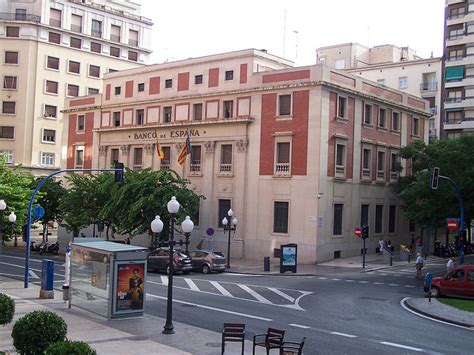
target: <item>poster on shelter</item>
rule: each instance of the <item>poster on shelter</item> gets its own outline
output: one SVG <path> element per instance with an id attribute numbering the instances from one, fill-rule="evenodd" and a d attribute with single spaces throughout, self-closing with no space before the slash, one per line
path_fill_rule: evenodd
<path id="1" fill-rule="evenodd" d="M 281 258 L 282 256 L 282 265 L 289 266 L 294 266 L 296 263 L 296 248 L 294 247 L 283 247 L 282 253 Z"/>
<path id="2" fill-rule="evenodd" d="M 118 263 L 116 271 L 115 304 L 115 313 L 129 313 L 135 311 L 143 311 L 144 301 L 144 283 L 145 263 Z"/>

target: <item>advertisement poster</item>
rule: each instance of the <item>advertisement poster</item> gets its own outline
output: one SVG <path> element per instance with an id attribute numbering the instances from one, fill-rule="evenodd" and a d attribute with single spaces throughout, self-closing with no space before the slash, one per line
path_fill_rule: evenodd
<path id="1" fill-rule="evenodd" d="M 296 264 L 296 248 L 294 247 L 283 247 L 282 254 L 282 265 L 288 266 L 292 266 Z"/>
<path id="2" fill-rule="evenodd" d="M 115 300 L 115 313 L 129 313 L 135 311 L 143 311 L 144 301 L 144 287 L 145 267 L 145 263 L 118 263 L 116 275 Z"/>

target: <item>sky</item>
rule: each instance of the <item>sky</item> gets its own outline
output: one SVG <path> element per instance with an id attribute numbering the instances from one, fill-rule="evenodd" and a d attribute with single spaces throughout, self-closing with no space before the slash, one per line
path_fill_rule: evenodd
<path id="1" fill-rule="evenodd" d="M 175 0 L 171 1 L 155 0 L 137 0 L 142 6 L 142 15 L 153 20 L 152 35 L 152 50 L 151 63 L 158 63 L 251 48 L 265 49 L 270 53 L 294 61 L 297 66 L 316 64 L 316 49 L 323 46 L 352 42 L 356 42 L 369 47 L 385 44 L 392 44 L 400 47 L 407 46 L 416 50 L 416 54 L 422 57 L 441 56 L 443 43 L 443 25 L 444 0 L 254 0 Z"/>

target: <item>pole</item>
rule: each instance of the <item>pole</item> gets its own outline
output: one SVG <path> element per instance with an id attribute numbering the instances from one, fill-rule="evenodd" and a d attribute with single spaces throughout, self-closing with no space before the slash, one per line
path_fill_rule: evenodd
<path id="1" fill-rule="evenodd" d="M 190 233 L 184 233 L 185 237 L 185 254 L 188 255 L 188 249 L 189 241 Z"/>
<path id="2" fill-rule="evenodd" d="M 165 334 L 174 334 L 174 328 L 172 320 L 172 309 L 173 287 L 173 282 L 174 262 L 173 258 L 174 254 L 174 221 L 175 215 L 173 212 L 171 215 L 171 229 L 169 243 L 169 263 L 168 267 L 169 271 L 168 275 L 167 310 L 166 321 L 163 332 Z"/>
<path id="3" fill-rule="evenodd" d="M 365 269 L 365 263 L 366 247 L 366 240 L 367 239 L 363 238 L 363 269 Z"/>
<path id="4" fill-rule="evenodd" d="M 0 211 L 0 255 L 3 255 L 3 212 L 5 211 L 1 210 Z"/>
<path id="5" fill-rule="evenodd" d="M 227 264 L 226 266 L 228 270 L 230 267 L 230 247 L 231 233 L 231 229 L 230 225 L 231 221 L 229 221 L 228 233 L 228 237 L 227 254 Z"/>

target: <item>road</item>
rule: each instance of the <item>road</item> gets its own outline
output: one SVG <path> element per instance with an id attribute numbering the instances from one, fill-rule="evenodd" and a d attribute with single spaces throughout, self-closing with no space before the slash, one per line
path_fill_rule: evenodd
<path id="1" fill-rule="evenodd" d="M 287 330 L 285 338 L 298 341 L 307 336 L 306 354 L 380 354 L 421 353 L 440 354 L 472 354 L 473 345 L 472 340 L 473 331 L 425 319 L 406 311 L 399 302 L 406 297 L 422 297 L 421 282 L 414 277 L 414 264 L 376 271 L 363 273 L 356 269 L 325 269 L 321 266 L 316 276 L 259 276 L 223 273 L 207 275 L 196 273 L 175 276 L 173 320 L 218 332 L 221 332 L 223 322 L 245 323 L 249 340 L 256 333 L 264 332 L 269 326 Z M 146 312 L 156 316 L 165 317 L 166 304 L 167 276 L 163 274 L 149 273 L 146 288 L 147 295 Z M 7 253 L 0 261 L 1 273 L 23 277 L 23 257 Z M 31 280 L 36 283 L 40 274 L 40 257 L 33 254 Z M 445 272 L 445 261 L 432 265 L 429 260 L 425 268 L 436 276 Z M 63 281 L 62 259 L 58 259 L 55 282 L 59 288 Z M 465 261 L 473 263 L 472 256 Z"/>

